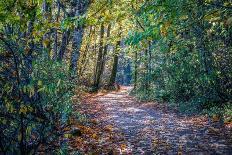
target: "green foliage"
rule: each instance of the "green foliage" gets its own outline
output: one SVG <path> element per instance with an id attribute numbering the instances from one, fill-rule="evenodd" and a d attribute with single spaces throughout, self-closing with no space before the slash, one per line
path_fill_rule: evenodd
<path id="1" fill-rule="evenodd" d="M 20 86 L 17 88 L 9 82 L 1 83 L 4 88 L 1 93 L 5 94 L 1 101 L 1 127 L 0 129 L 3 134 L 1 134 L 1 144 L 1 151 L 15 153 L 24 148 L 25 153 L 30 153 L 35 152 L 39 144 L 44 145 L 44 141 L 46 140 L 46 144 L 53 146 L 60 136 L 62 136 L 63 128 L 67 126 L 69 118 L 72 113 L 72 103 L 71 96 L 72 98 L 75 84 L 69 80 L 69 72 L 65 64 L 59 62 L 55 63 L 51 61 L 41 60 L 39 59 L 33 63 L 33 68 L 32 79 L 28 85 Z M 15 90 L 24 95 L 17 96 L 13 95 Z M 55 148 L 47 148 L 49 149 L 56 150 Z M 22 139 L 24 139 L 22 144 L 21 145 Z M 28 99 L 25 101 L 24 97 Z"/>
<path id="2" fill-rule="evenodd" d="M 130 81 L 131 61 L 133 61 L 134 90 L 131 92 L 141 100 L 158 100 L 173 103 L 183 111 L 190 114 L 203 111 L 209 115 L 219 115 L 224 114 L 227 119 L 231 120 L 232 80 L 232 46 L 231 37 L 232 32 L 231 3 L 224 1 L 200 0 L 196 1 L 186 0 L 164 0 L 130 1 L 124 0 L 114 1 L 110 0 L 98 1 L 34 0 L 30 1 L 20 0 L 2 0 L 0 4 L 0 122 L 0 152 L 7 154 L 36 154 L 39 149 L 43 148 L 45 153 L 67 154 L 67 143 L 59 141 L 64 134 L 63 129 L 69 125 L 69 119 L 72 114 L 72 98 L 76 84 L 84 84 L 87 90 L 95 80 L 98 86 L 90 87 L 89 91 L 95 91 L 99 89 L 99 82 L 101 87 L 110 80 L 110 88 L 120 88 L 115 82 L 116 73 L 118 70 L 118 81 Z M 86 117 L 77 112 L 73 115 L 81 121 L 85 121 Z M 112 78 L 109 77 L 111 72 Z"/>
<path id="3" fill-rule="evenodd" d="M 146 2 L 138 9 L 134 11 L 134 21 L 135 27 L 128 35 L 126 43 L 133 48 L 132 52 L 136 53 L 137 57 L 134 56 L 134 65 L 137 66 L 134 71 L 137 75 L 135 83 L 136 87 L 134 91 L 139 99 L 154 100 L 159 100 L 173 102 L 179 106 L 181 111 L 192 113 L 200 112 L 204 109 L 209 109 L 212 107 L 221 107 L 231 100 L 232 91 L 231 86 L 232 80 L 231 63 L 228 61 L 232 61 L 231 52 L 231 39 L 228 34 L 231 34 L 231 25 L 226 22 L 231 14 L 231 9 L 226 8 L 227 3 L 216 4 L 212 1 L 200 1 L 197 3 L 192 3 L 191 1 L 174 0 L 170 1 L 150 1 Z M 151 45 L 149 47 L 149 41 Z"/>
<path id="4" fill-rule="evenodd" d="M 231 103 L 227 103 L 229 104 L 225 106 L 224 109 L 224 118 L 225 122 L 232 122 L 232 104 Z"/>
<path id="5" fill-rule="evenodd" d="M 68 17 L 64 19 L 61 23 L 61 29 L 64 31 L 68 29 L 73 29 L 75 27 L 80 27 L 85 25 L 86 23 L 86 18 L 83 14 L 83 16 L 73 17 Z"/>
<path id="6" fill-rule="evenodd" d="M 40 103 L 45 106 L 47 106 L 51 107 L 56 111 L 60 113 L 62 120 L 62 122 L 67 122 L 69 116 L 72 110 L 72 101 L 71 99 L 74 94 L 73 94 L 75 86 L 75 85 L 74 81 L 70 80 L 68 68 L 66 64 L 59 62 L 39 60 L 34 63 L 34 68 L 32 74 L 32 83 L 37 83 L 38 92 L 40 93 L 41 101 Z"/>
<path id="7" fill-rule="evenodd" d="M 70 76 L 68 64 L 51 58 L 51 40 L 48 36 L 53 28 L 57 28 L 60 23 L 52 24 L 49 23 L 49 12 L 46 19 L 41 16 L 42 8 L 40 1 L 20 1 L 10 1 L 0 2 L 0 16 L 4 16 L 0 24 L 0 89 L 0 152 L 4 154 L 35 154 L 39 151 L 37 150 L 56 154 L 64 143 L 60 139 L 64 134 L 64 130 L 69 124 L 73 109 L 72 97 L 73 97 L 76 84 L 76 79 Z M 65 153 L 66 148 L 61 150 Z M 46 5 L 51 5 L 51 1 Z"/>

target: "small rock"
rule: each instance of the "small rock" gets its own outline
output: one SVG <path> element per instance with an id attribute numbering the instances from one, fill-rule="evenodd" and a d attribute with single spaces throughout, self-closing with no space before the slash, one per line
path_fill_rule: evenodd
<path id="1" fill-rule="evenodd" d="M 72 135 L 75 136 L 81 136 L 82 134 L 81 130 L 78 128 L 73 128 L 71 132 Z"/>

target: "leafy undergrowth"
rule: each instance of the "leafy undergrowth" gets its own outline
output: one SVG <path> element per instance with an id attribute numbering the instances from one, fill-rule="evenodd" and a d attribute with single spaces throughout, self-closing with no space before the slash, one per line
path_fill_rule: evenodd
<path id="1" fill-rule="evenodd" d="M 141 91 L 141 90 L 137 92 L 133 89 L 128 93 L 132 96 L 136 97 L 137 100 L 141 102 L 158 102 L 161 104 L 158 106 L 162 106 L 168 108 L 173 111 L 176 112 L 180 113 L 183 115 L 194 116 L 199 115 L 197 116 L 202 116 L 202 115 L 206 116 L 210 119 L 223 121 L 224 125 L 227 126 L 232 126 L 232 104 L 231 102 L 221 103 L 214 103 L 202 104 L 204 103 L 200 99 L 186 102 L 180 101 L 173 101 L 169 99 L 168 98 L 165 94 L 165 92 L 159 93 L 159 95 L 155 94 L 153 94 L 150 92 L 145 92 Z"/>

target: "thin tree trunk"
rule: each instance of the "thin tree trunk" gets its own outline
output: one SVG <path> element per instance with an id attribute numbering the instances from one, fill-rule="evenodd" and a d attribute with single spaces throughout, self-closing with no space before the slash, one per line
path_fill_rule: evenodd
<path id="1" fill-rule="evenodd" d="M 151 71 L 150 67 L 151 63 L 151 46 L 150 48 L 151 44 L 150 46 L 150 41 L 148 41 L 148 47 L 145 51 L 145 66 L 146 70 L 145 77 L 145 91 L 148 91 L 150 86 L 150 75 Z"/>
<path id="2" fill-rule="evenodd" d="M 57 30 L 55 27 L 54 32 L 54 39 L 53 52 L 53 60 L 56 60 L 57 58 L 57 48 L 58 44 L 57 46 L 58 43 L 58 39 L 57 41 L 58 37 Z"/>
<path id="3" fill-rule="evenodd" d="M 149 86 L 151 83 L 151 79 L 152 81 L 151 76 L 152 66 L 151 68 L 152 64 L 152 60 L 151 62 L 152 57 L 151 46 L 151 41 L 149 41 L 149 45 L 148 50 L 149 54 L 148 63 L 148 72 L 149 82 Z"/>
<path id="4" fill-rule="evenodd" d="M 120 46 L 121 41 L 118 41 L 116 46 L 116 50 L 114 55 L 113 64 L 113 68 L 112 69 L 110 78 L 109 83 L 108 85 L 111 86 L 113 86 L 115 83 L 117 73 L 118 63 L 118 51 L 117 51 L 119 46 Z"/>
<path id="5" fill-rule="evenodd" d="M 134 67 L 134 90 L 138 89 L 137 88 L 137 79 L 138 71 L 137 73 L 138 67 L 138 54 L 136 49 L 135 54 Z"/>
<path id="6" fill-rule="evenodd" d="M 96 69 L 94 83 L 94 88 L 95 86 L 98 90 L 99 86 L 101 73 L 101 66 L 103 59 L 103 51 L 104 47 L 103 47 L 104 31 L 104 25 L 102 22 L 100 32 L 100 39 L 99 48 L 97 60 L 96 66 L 94 67 L 96 67 L 95 71 Z"/>
<path id="7" fill-rule="evenodd" d="M 54 39 L 53 50 L 53 60 L 56 60 L 57 58 L 58 44 L 58 39 L 57 28 L 54 28 L 54 33 L 53 31 L 54 35 Z M 57 23 L 59 19 L 60 13 L 60 11 L 59 0 L 57 0 L 56 4 L 57 6 L 58 11 L 56 17 L 55 22 Z"/>
<path id="8" fill-rule="evenodd" d="M 34 23 L 35 19 L 33 19 L 28 22 L 28 29 L 26 35 L 28 42 L 27 40 L 27 44 L 29 44 L 29 46 L 25 48 L 26 53 L 24 57 L 25 67 L 23 70 L 23 73 L 21 73 L 23 77 L 23 84 L 27 85 L 28 84 L 30 83 L 32 70 L 32 66 L 33 56 L 32 56 L 34 49 L 34 45 L 35 47 L 34 43 L 33 39 L 34 39 L 32 34 L 34 27 Z M 34 14 L 36 14 L 35 11 Z"/>
<path id="9" fill-rule="evenodd" d="M 125 83 L 123 84 L 129 85 L 131 82 L 131 63 L 132 62 L 128 61 L 127 65 L 124 71 L 125 76 L 126 74 L 125 79 Z"/>
<path id="10" fill-rule="evenodd" d="M 79 76 L 82 76 L 87 64 L 87 57 L 89 50 L 89 45 L 88 43 L 85 47 L 85 50 L 83 54 L 81 64 L 81 68 L 79 70 Z"/>
<path id="11" fill-rule="evenodd" d="M 93 32 L 92 27 L 91 25 L 89 29 L 88 39 L 85 47 L 85 52 L 84 50 L 81 62 L 81 67 L 79 71 L 79 75 L 82 76 L 84 71 L 86 67 L 87 61 L 87 56 L 89 52 L 90 45 L 92 38 L 92 30 Z"/>
<path id="12" fill-rule="evenodd" d="M 50 59 L 51 51 L 51 30 L 48 31 L 50 32 L 46 32 L 43 37 L 42 40 L 43 49 L 48 59 Z M 44 18 L 44 21 L 46 21 L 50 23 L 51 21 L 49 16 L 50 16 L 51 11 L 50 4 L 46 1 L 48 0 L 43 0 L 42 10 Z"/>
<path id="13" fill-rule="evenodd" d="M 104 47 L 104 51 L 101 64 L 100 65 L 100 79 L 101 81 L 101 77 L 103 73 L 105 67 L 106 57 L 108 51 L 108 47 L 109 45 L 107 42 L 106 45 Z M 109 24 L 107 29 L 107 33 L 106 40 L 108 40 L 110 36 L 111 26 L 111 24 Z"/>

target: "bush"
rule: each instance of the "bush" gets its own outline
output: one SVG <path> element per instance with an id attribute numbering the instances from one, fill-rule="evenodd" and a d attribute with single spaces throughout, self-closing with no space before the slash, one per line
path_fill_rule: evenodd
<path id="1" fill-rule="evenodd" d="M 45 152 L 53 152 L 57 151 L 56 148 L 60 148 L 63 144 L 59 142 L 60 137 L 64 134 L 63 129 L 67 127 L 69 118 L 72 112 L 72 102 L 71 97 L 73 96 L 74 84 L 72 80 L 69 80 L 69 71 L 65 64 L 48 60 L 38 59 L 33 64 L 33 71 L 30 75 L 29 81 L 25 82 L 24 76 L 17 77 L 20 82 L 19 84 L 15 78 L 10 78 L 13 80 L 8 80 L 10 75 L 6 75 L 1 72 L 1 77 L 3 77 L 0 82 L 0 86 L 2 86 L 0 104 L 0 152 L 11 154 L 21 153 L 22 154 L 31 154 L 37 152 L 39 149 Z M 18 69 L 19 74 L 23 74 L 23 67 L 19 71 Z M 1 69 L 5 69 L 2 65 Z"/>

